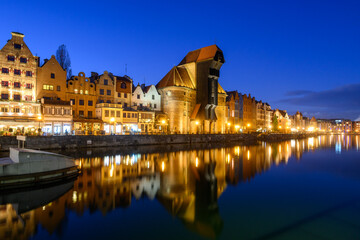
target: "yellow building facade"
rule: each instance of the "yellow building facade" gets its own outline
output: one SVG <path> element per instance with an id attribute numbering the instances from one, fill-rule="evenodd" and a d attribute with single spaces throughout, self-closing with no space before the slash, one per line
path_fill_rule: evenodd
<path id="1" fill-rule="evenodd" d="M 18 134 L 36 134 L 40 123 L 41 113 L 40 103 L 36 103 L 36 87 L 37 69 L 39 58 L 33 55 L 23 39 L 24 35 L 20 33 L 12 32 L 12 37 L 0 51 L 0 69 L 1 67 L 0 80 L 1 83 L 0 88 L 1 95 L 0 108 L 0 118 L 1 122 L 0 127 L 0 132 L 5 135 Z"/>
<path id="2" fill-rule="evenodd" d="M 96 105 L 97 99 L 96 88 L 96 84 L 91 82 L 89 78 L 85 76 L 85 73 L 81 72 L 78 75 L 73 77 L 67 81 L 66 96 L 66 100 L 72 102 L 73 112 L 73 129 L 75 134 L 99 134 L 102 128 L 102 121 L 96 118 Z"/>

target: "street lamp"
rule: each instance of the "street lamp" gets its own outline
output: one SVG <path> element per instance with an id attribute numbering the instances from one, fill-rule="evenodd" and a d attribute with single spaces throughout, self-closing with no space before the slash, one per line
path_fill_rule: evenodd
<path id="1" fill-rule="evenodd" d="M 164 135 L 165 133 L 165 127 L 166 121 L 164 120 L 162 120 L 161 123 L 163 131 Z"/>
<path id="2" fill-rule="evenodd" d="M 40 117 L 39 115 L 37 119 L 39 120 L 38 135 L 39 133 L 39 136 L 41 131 L 40 126 L 40 121 L 42 120 L 42 116 L 40 114 Z"/>

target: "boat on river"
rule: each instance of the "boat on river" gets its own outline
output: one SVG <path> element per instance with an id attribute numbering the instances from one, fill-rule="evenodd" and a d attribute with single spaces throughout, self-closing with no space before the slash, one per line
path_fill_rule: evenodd
<path id="1" fill-rule="evenodd" d="M 7 158 L 0 158 L 0 190 L 21 188 L 42 185 L 51 184 L 68 180 L 77 177 L 79 173 L 79 170 L 72 158 L 62 155 L 54 153 L 36 150 L 21 148 L 10 148 L 10 156 Z"/>

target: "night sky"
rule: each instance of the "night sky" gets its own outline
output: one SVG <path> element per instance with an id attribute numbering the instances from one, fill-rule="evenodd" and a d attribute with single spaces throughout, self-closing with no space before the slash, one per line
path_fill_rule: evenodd
<path id="1" fill-rule="evenodd" d="M 225 90 L 237 90 L 242 93 L 250 93 L 258 99 L 269 103 L 273 108 L 286 109 L 291 114 L 298 110 L 311 117 L 322 118 L 348 118 L 354 120 L 360 117 L 360 1 L 303 1 L 255 1 L 100 1 L 13 1 L 1 0 L 0 5 L 0 43 L 2 47 L 11 36 L 10 31 L 17 31 L 25 34 L 25 40 L 33 54 L 45 58 L 51 58 L 60 44 L 65 44 L 69 51 L 72 63 L 73 74 L 83 71 L 88 76 L 92 70 L 101 74 L 105 69 L 117 75 L 124 75 L 127 63 L 127 74 L 133 78 L 135 83 L 155 84 L 190 51 L 209 45 L 216 44 L 223 50 L 226 63 L 222 67 L 220 75 L 220 83 Z"/>

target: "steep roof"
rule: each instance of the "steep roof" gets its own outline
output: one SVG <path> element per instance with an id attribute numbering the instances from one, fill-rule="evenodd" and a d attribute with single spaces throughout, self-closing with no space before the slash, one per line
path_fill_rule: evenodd
<path id="1" fill-rule="evenodd" d="M 287 113 L 286 110 L 278 110 L 283 117 L 285 117 Z"/>
<path id="2" fill-rule="evenodd" d="M 218 59 L 223 62 L 224 62 L 224 60 L 222 52 L 220 48 L 216 45 L 211 45 L 206 47 L 205 47 L 189 52 L 183 59 L 179 64 L 180 65 L 187 64 L 185 63 L 197 62 L 209 59 L 214 59 L 218 60 Z"/>
<path id="3" fill-rule="evenodd" d="M 164 76 L 156 86 L 157 89 L 172 86 L 180 86 L 195 89 L 195 87 L 191 79 L 189 74 L 185 68 L 175 66 Z"/>
<path id="4" fill-rule="evenodd" d="M 131 82 L 131 79 L 129 77 L 125 76 L 115 76 L 117 80 L 122 81 Z"/>

